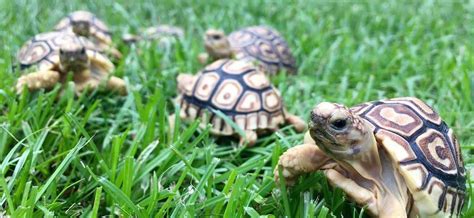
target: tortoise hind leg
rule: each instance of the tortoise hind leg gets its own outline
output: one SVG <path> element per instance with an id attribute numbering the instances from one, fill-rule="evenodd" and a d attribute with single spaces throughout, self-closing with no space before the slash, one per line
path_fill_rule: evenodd
<path id="1" fill-rule="evenodd" d="M 305 121 L 299 117 L 295 115 L 291 114 L 286 114 L 286 123 L 290 124 L 294 127 L 297 132 L 302 132 L 306 129 L 306 125 L 307 126 Z"/>
<path id="2" fill-rule="evenodd" d="M 32 91 L 44 88 L 47 89 L 53 88 L 56 83 L 59 82 L 60 74 L 56 71 L 45 70 L 43 71 L 39 71 L 27 74 L 20 77 L 17 82 L 16 86 L 16 90 L 17 94 L 21 94 L 22 90 L 25 85 L 28 89 L 28 90 Z"/>
<path id="3" fill-rule="evenodd" d="M 123 96 L 127 95 L 127 91 L 126 87 L 125 82 L 124 80 L 114 76 L 111 76 L 107 82 L 107 87 L 106 85 L 107 90 L 116 91 L 121 95 Z"/>

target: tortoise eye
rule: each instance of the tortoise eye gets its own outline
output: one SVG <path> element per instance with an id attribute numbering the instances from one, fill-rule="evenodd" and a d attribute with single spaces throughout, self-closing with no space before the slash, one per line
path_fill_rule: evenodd
<path id="1" fill-rule="evenodd" d="M 221 38 L 221 36 L 219 35 L 214 35 L 211 37 L 215 40 L 220 40 Z"/>
<path id="2" fill-rule="evenodd" d="M 338 119 L 336 120 L 331 122 L 331 124 L 330 124 L 333 129 L 338 130 L 343 130 L 347 125 L 347 121 L 344 119 Z"/>

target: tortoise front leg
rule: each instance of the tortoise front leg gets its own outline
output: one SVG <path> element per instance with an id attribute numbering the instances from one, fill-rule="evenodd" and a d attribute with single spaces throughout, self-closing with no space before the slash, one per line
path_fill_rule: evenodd
<path id="1" fill-rule="evenodd" d="M 407 202 L 402 202 L 391 193 L 390 190 L 381 191 L 376 187 L 371 190 L 363 187 L 356 182 L 355 178 L 350 178 L 344 175 L 337 170 L 337 168 L 323 170 L 325 175 L 330 183 L 334 186 L 339 188 L 343 190 L 347 195 L 351 199 L 357 204 L 365 207 L 369 214 L 376 217 L 385 218 L 397 217 L 402 218 L 407 218 L 406 208 Z"/>
<path id="2" fill-rule="evenodd" d="M 77 96 L 78 96 L 85 91 L 91 91 L 96 89 L 99 88 L 100 84 L 100 81 L 98 80 L 93 79 L 89 78 L 83 79 L 77 79 L 77 77 L 74 81 L 74 89 Z"/>
<path id="3" fill-rule="evenodd" d="M 353 200 L 358 204 L 366 207 L 370 214 L 377 217 L 380 215 L 377 205 L 377 200 L 375 194 L 371 191 L 359 185 L 352 179 L 348 178 L 340 173 L 334 169 L 325 169 L 324 173 L 326 177 L 331 184 L 332 185 L 341 189 Z M 398 217 L 397 215 L 393 217 Z"/>
<path id="4" fill-rule="evenodd" d="M 251 147 L 255 144 L 258 138 L 258 137 L 257 133 L 253 130 L 246 130 L 245 132 L 245 136 L 240 136 L 239 146 L 240 145 L 241 146 L 247 143 L 248 146 Z"/>
<path id="5" fill-rule="evenodd" d="M 292 125 L 295 129 L 298 132 L 302 132 L 306 129 L 307 125 L 305 121 L 299 117 L 295 115 L 291 114 L 286 114 L 285 118 L 287 123 Z"/>
<path id="6" fill-rule="evenodd" d="M 27 87 L 29 91 L 33 91 L 44 88 L 47 89 L 53 88 L 55 84 L 59 81 L 60 75 L 58 71 L 42 70 L 44 71 L 39 71 L 31 73 L 21 76 L 18 80 L 16 84 L 16 90 L 17 94 L 21 94 L 22 91 L 24 86 L 28 86 Z"/>
<path id="7" fill-rule="evenodd" d="M 302 144 L 289 149 L 284 153 L 280 156 L 278 164 L 274 171 L 275 181 L 278 183 L 281 176 L 285 178 L 286 183 L 290 186 L 294 184 L 299 176 L 304 173 L 310 173 L 319 170 L 326 165 L 330 164 L 332 162 L 330 158 L 314 144 Z M 280 166 L 282 169 L 282 175 L 279 174 L 278 169 Z"/>
<path id="8" fill-rule="evenodd" d="M 207 64 L 209 60 L 210 59 L 209 54 L 205 53 L 200 53 L 197 58 L 198 58 L 198 62 L 203 65 Z"/>

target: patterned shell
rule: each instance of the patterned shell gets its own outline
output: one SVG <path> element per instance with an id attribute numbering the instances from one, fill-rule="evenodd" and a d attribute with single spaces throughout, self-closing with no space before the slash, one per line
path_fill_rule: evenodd
<path id="1" fill-rule="evenodd" d="M 181 116 L 189 120 L 193 120 L 199 117 L 202 122 L 202 127 L 211 122 L 212 126 L 211 132 L 220 135 L 230 135 L 234 134 L 233 128 L 218 115 L 212 111 L 218 110 L 230 118 L 243 130 L 255 130 L 276 129 L 279 125 L 284 123 L 284 119 L 285 113 L 279 92 L 271 85 L 269 80 L 265 74 L 257 69 L 251 64 L 246 62 L 233 60 L 223 60 L 221 59 L 209 65 L 197 75 L 195 82 L 187 87 L 183 94 L 178 100 L 181 105 Z"/>
<path id="2" fill-rule="evenodd" d="M 385 149 L 397 163 L 409 189 L 412 194 L 415 205 L 420 212 L 437 216 L 459 215 L 464 203 L 466 192 L 466 175 L 459 143 L 453 132 L 432 108 L 417 98 L 397 98 L 393 99 L 371 102 L 356 106 L 350 109 L 372 124 L 377 141 L 381 143 Z"/>
<path id="3" fill-rule="evenodd" d="M 269 27 L 263 26 L 252 26 L 234 32 L 229 35 L 229 41 L 233 50 L 235 51 L 236 58 L 245 60 L 258 61 L 269 74 L 274 74 L 279 71 L 284 70 L 292 74 L 296 73 L 297 69 L 296 63 L 294 58 L 287 43 L 277 31 Z"/>
<path id="4" fill-rule="evenodd" d="M 157 26 L 146 28 L 142 35 L 143 38 L 149 40 L 155 39 L 159 39 L 163 37 L 170 37 L 183 38 L 184 36 L 184 30 L 178 27 L 167 25 L 159 25 Z"/>
<path id="5" fill-rule="evenodd" d="M 34 66 L 38 68 L 38 70 L 47 70 L 51 69 L 55 67 L 59 64 L 59 50 L 62 44 L 76 43 L 80 43 L 90 52 L 96 53 L 94 44 L 85 38 L 83 37 L 79 37 L 71 33 L 65 32 L 48 32 L 46 33 L 42 33 L 35 36 L 24 44 L 20 50 L 18 55 L 18 59 L 20 63 L 20 69 L 24 70 L 25 69 Z"/>
<path id="6" fill-rule="evenodd" d="M 111 34 L 108 28 L 104 22 L 99 19 L 93 14 L 87 11 L 75 11 L 59 21 L 55 28 L 56 31 L 68 31 L 72 32 L 72 24 L 76 22 L 88 22 L 90 26 L 90 33 L 94 38 L 100 42 L 108 44 L 112 43 Z"/>

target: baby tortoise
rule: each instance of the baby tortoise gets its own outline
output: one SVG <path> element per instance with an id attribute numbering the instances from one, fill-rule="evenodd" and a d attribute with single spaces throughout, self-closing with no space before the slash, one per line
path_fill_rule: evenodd
<path id="1" fill-rule="evenodd" d="M 466 174 L 459 143 L 453 132 L 432 108 L 417 98 L 407 97 L 365 103 L 351 108 L 338 104 L 322 102 L 312 110 L 309 125 L 309 136 L 305 140 L 305 144 L 291 148 L 280 157 L 278 166 L 282 168 L 282 175 L 289 184 L 293 184 L 300 174 L 322 170 L 331 184 L 343 190 L 352 200 L 365 207 L 371 215 L 379 217 L 447 217 L 460 215 L 466 197 Z M 278 169 L 275 169 L 275 180 L 279 180 Z"/>
<path id="2" fill-rule="evenodd" d="M 64 31 L 71 32 L 79 36 L 82 36 L 87 38 L 97 45 L 101 49 L 111 54 L 115 58 L 119 59 L 123 56 L 117 49 L 113 47 L 112 35 L 109 29 L 105 23 L 98 18 L 92 12 L 86 11 L 78 10 L 80 11 L 75 11 L 66 16 L 65 18 L 61 19 L 54 29 L 57 31 Z"/>
<path id="3" fill-rule="evenodd" d="M 279 126 L 287 123 L 293 125 L 298 132 L 304 131 L 306 125 L 302 119 L 294 115 L 287 113 L 283 105 L 281 96 L 277 89 L 271 85 L 270 81 L 264 73 L 248 62 L 225 59 L 221 59 L 209 65 L 203 70 L 196 75 L 184 74 L 178 76 L 178 87 L 180 94 L 177 98 L 177 102 L 181 107 L 179 114 L 182 119 L 187 120 L 191 120 L 200 119 L 203 129 L 208 124 L 212 124 L 211 133 L 218 135 L 229 136 L 237 134 L 235 130 L 221 117 L 216 114 L 215 111 L 220 111 L 232 120 L 241 129 L 245 132 L 245 137 L 241 137 L 240 145 L 247 141 L 249 145 L 254 145 L 258 137 L 259 133 L 278 130 Z M 174 120 L 173 115 L 170 120 Z"/>
<path id="4" fill-rule="evenodd" d="M 271 75 L 275 74 L 283 70 L 291 74 L 295 74 L 297 71 L 297 66 L 295 60 L 287 43 L 281 35 L 275 29 L 265 26 L 250 26 L 233 32 L 227 37 L 223 31 L 219 30 L 211 29 L 206 32 L 204 38 L 204 42 L 207 53 L 203 53 L 199 55 L 199 61 L 202 63 L 206 63 L 209 57 L 213 60 L 224 58 L 233 58 L 258 63 L 258 66 L 263 68 L 264 72 Z"/>
<path id="5" fill-rule="evenodd" d="M 140 33 L 138 35 L 126 34 L 123 37 L 123 41 L 127 43 L 135 43 L 143 40 L 148 41 L 157 40 L 161 42 L 162 41 L 167 41 L 171 38 L 181 39 L 184 38 L 184 31 L 182 28 L 174 26 L 168 25 L 158 25 L 156 26 L 148 27 Z"/>
<path id="6" fill-rule="evenodd" d="M 66 82 L 69 72 L 72 72 L 72 79 L 75 84 L 75 90 L 77 94 L 81 93 L 85 88 L 98 88 L 101 83 L 105 83 L 106 89 L 116 91 L 123 96 L 127 94 L 125 83 L 122 79 L 109 75 L 114 69 L 114 65 L 104 56 L 94 49 L 95 45 L 85 38 L 66 32 L 49 32 L 36 35 L 21 48 L 18 57 L 21 69 L 31 72 L 20 77 L 17 82 L 16 87 L 17 93 L 20 94 L 25 86 L 31 91 L 42 89 L 52 89 L 57 82 L 63 83 Z"/>

